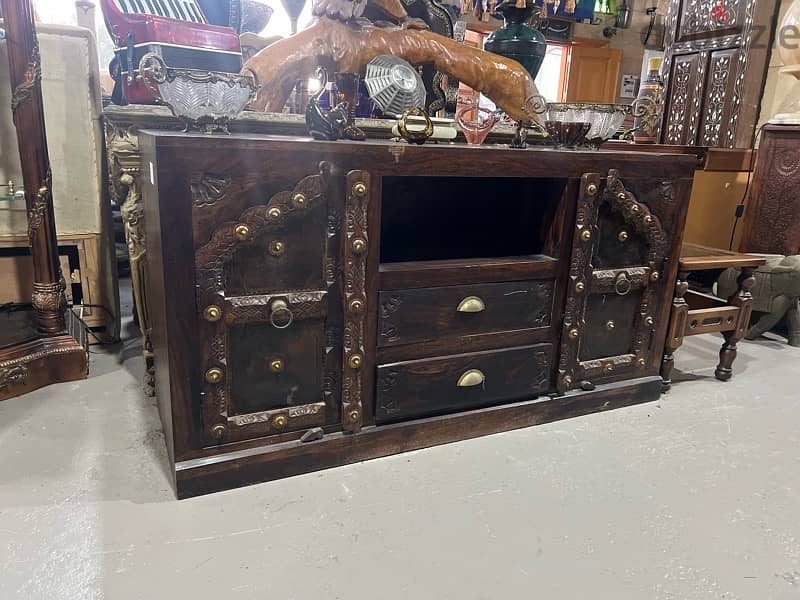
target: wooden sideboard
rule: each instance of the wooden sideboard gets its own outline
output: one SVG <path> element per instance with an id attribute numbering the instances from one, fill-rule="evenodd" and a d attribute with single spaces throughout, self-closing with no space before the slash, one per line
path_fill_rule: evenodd
<path id="1" fill-rule="evenodd" d="M 661 388 L 659 373 L 678 266 L 678 254 L 696 160 L 694 156 L 608 151 L 514 150 L 500 147 L 416 146 L 380 141 L 353 143 L 246 134 L 214 135 L 145 131 L 139 133 L 147 246 L 148 303 L 159 405 L 180 498 L 658 398 Z"/>

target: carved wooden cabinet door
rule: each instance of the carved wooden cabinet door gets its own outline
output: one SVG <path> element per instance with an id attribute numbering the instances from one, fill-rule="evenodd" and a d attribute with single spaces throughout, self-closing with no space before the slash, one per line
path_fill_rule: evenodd
<path id="1" fill-rule="evenodd" d="M 775 11 L 776 0 L 671 0 L 668 8 L 665 63 L 662 68 L 666 87 L 661 140 L 664 144 L 697 145 L 715 147 L 748 147 L 752 139 L 768 56 L 769 36 L 768 26 Z"/>
<path id="2" fill-rule="evenodd" d="M 659 218 L 629 190 L 625 188 L 616 171 L 611 170 L 605 180 L 598 174 L 585 174 L 582 179 L 577 211 L 562 332 L 557 387 L 562 392 L 604 379 L 627 378 L 645 373 L 645 367 L 653 364 L 654 354 L 661 351 L 653 346 L 659 303 L 656 296 L 668 246 L 668 241 Z"/>
<path id="3" fill-rule="evenodd" d="M 202 424 L 204 437 L 213 443 L 294 432 L 295 437 L 309 428 L 329 426 L 341 422 L 340 381 L 343 330 L 339 270 L 341 213 L 327 163 L 321 164 L 319 172 L 304 177 L 294 187 L 265 198 L 262 203 L 248 206 L 235 221 L 217 224 L 209 240 L 195 251 L 195 260 L 202 382 L 201 387 Z M 230 185 L 230 181 L 208 179 L 195 185 L 195 206 Z"/>

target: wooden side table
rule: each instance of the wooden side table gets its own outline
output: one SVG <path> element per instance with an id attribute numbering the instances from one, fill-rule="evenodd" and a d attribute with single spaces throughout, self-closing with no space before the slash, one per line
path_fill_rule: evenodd
<path id="1" fill-rule="evenodd" d="M 720 360 L 715 371 L 716 378 L 724 382 L 732 377 L 732 365 L 737 355 L 737 344 L 747 331 L 752 309 L 752 298 L 750 289 L 754 283 L 753 270 L 767 262 L 762 257 L 734 252 L 693 244 L 684 243 L 681 247 L 678 276 L 662 362 L 661 373 L 664 392 L 671 387 L 671 372 L 674 365 L 674 352 L 682 345 L 684 337 L 721 331 L 725 339 L 720 352 Z M 736 267 L 742 270 L 737 280 L 738 290 L 726 300 L 711 295 L 689 290 L 687 279 L 689 272 Z"/>

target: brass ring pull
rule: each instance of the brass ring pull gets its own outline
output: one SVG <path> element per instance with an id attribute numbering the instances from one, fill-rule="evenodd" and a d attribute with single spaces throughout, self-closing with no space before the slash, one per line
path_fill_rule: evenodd
<path id="1" fill-rule="evenodd" d="M 632 287 L 632 283 L 627 273 L 628 272 L 622 272 L 616 277 L 615 284 L 615 290 L 618 295 L 623 296 L 629 293 Z"/>
<path id="2" fill-rule="evenodd" d="M 461 300 L 457 308 L 457 312 L 468 313 L 475 313 L 485 311 L 485 305 L 482 299 L 476 296 L 469 296 Z"/>
<path id="3" fill-rule="evenodd" d="M 272 326 L 278 329 L 283 329 L 287 328 L 292 324 L 294 317 L 285 300 L 281 299 L 275 299 L 270 306 L 270 314 L 269 321 Z"/>
<path id="4" fill-rule="evenodd" d="M 459 378 L 457 384 L 458 387 L 471 387 L 483 384 L 485 380 L 484 373 L 477 369 L 470 369 L 463 373 Z"/>
<path id="5" fill-rule="evenodd" d="M 418 107 L 414 107 L 405 111 L 398 122 L 398 130 L 402 138 L 411 143 L 422 144 L 433 135 L 434 127 L 429 115 L 422 109 Z M 425 123 L 424 129 L 420 130 L 408 130 L 408 119 L 412 116 L 418 116 L 423 118 Z"/>

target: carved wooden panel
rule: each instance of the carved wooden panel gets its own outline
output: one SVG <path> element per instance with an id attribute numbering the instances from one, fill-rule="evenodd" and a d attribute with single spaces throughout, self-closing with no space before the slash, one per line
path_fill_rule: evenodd
<path id="1" fill-rule="evenodd" d="M 761 34 L 769 25 L 776 0 L 729 0 L 709 2 L 705 0 L 670 0 L 666 22 L 665 59 L 662 69 L 666 87 L 661 136 L 663 143 L 728 147 L 748 145 L 757 117 L 755 108 L 760 95 L 767 58 L 767 37 Z M 758 38 L 762 47 L 750 51 L 754 38 Z M 739 129 L 742 114 L 746 120 Z M 757 13 L 762 22 L 756 23 Z"/>
<path id="2" fill-rule="evenodd" d="M 800 255 L 800 126 L 767 125 L 763 132 L 756 165 L 751 193 L 745 210 L 743 236 L 739 247 L 740 251 L 789 255 Z"/>
<path id="3" fill-rule="evenodd" d="M 610 170 L 605 182 L 596 174 L 583 175 L 577 211 L 562 333 L 557 386 L 560 391 L 566 391 L 586 381 L 643 373 L 653 352 L 650 341 L 655 332 L 658 307 L 653 284 L 661 278 L 669 241 L 659 218 L 629 190 L 625 188 L 616 170 Z M 664 188 L 663 192 L 668 195 L 672 192 Z M 616 231 L 616 240 L 611 236 Z"/>
<path id="4" fill-rule="evenodd" d="M 671 79 L 672 86 L 666 107 L 665 117 L 664 144 L 682 144 L 693 136 L 699 121 L 700 108 L 705 70 L 705 62 L 701 57 L 702 52 L 687 55 L 677 56 L 673 59 Z"/>
<path id="5" fill-rule="evenodd" d="M 733 101 L 735 95 L 734 91 L 736 72 L 740 50 L 736 49 L 729 49 L 711 52 L 708 64 L 705 91 L 705 100 L 702 111 L 698 144 L 713 147 L 725 146 L 725 137 L 735 109 Z"/>
<path id="6" fill-rule="evenodd" d="M 328 288 L 335 288 L 338 235 L 329 232 L 329 165 L 322 163 L 318 174 L 305 177 L 291 190 L 279 191 L 264 204 L 247 207 L 235 221 L 218 224 L 206 243 L 195 251 L 198 323 L 201 330 L 202 413 L 206 437 L 213 441 L 230 441 L 321 426 L 339 421 L 336 384 L 341 341 L 332 331 L 328 317 L 338 314 L 339 293 L 330 294 Z M 192 179 L 193 211 L 196 218 L 232 190 L 246 187 L 226 179 L 205 176 Z"/>
<path id="7" fill-rule="evenodd" d="M 721 1 L 697 0 L 686 0 L 680 4 L 679 25 L 679 32 L 676 37 L 677 41 L 717 38 L 742 32 L 745 26 L 746 0 L 725 0 Z"/>

